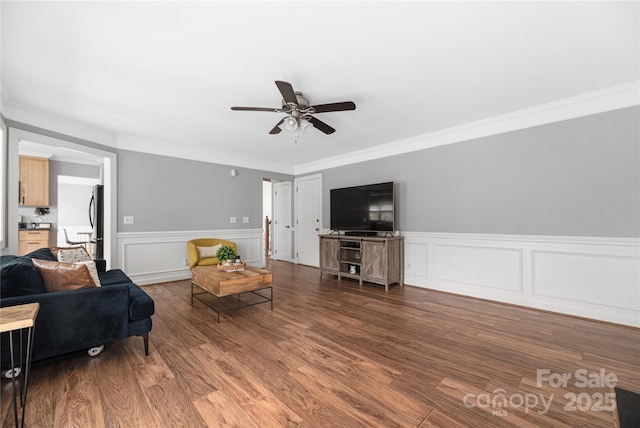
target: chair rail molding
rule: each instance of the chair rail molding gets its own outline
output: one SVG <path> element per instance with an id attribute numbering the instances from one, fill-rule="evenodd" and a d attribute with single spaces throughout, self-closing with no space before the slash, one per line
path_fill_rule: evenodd
<path id="1" fill-rule="evenodd" d="M 189 279 L 191 275 L 191 271 L 185 263 L 187 256 L 186 244 L 189 240 L 206 237 L 218 238 L 236 242 L 238 253 L 247 264 L 261 267 L 265 265 L 264 254 L 262 247 L 262 229 L 238 229 L 236 230 L 208 230 L 186 231 L 150 232 L 123 232 L 117 234 L 117 254 L 116 267 L 122 269 L 136 284 L 141 285 Z"/>
<path id="2" fill-rule="evenodd" d="M 632 326 L 640 328 L 640 239 L 626 238 L 478 234 L 403 232 L 405 240 L 405 284 L 522 306 Z"/>
<path id="3" fill-rule="evenodd" d="M 636 327 L 640 328 L 640 239 L 634 238 L 486 234 L 413 232 L 401 232 L 404 238 L 405 284 L 483 299 Z M 191 276 L 188 266 L 184 266 L 187 240 L 205 237 L 215 237 L 236 242 L 239 253 L 247 263 L 258 266 L 265 266 L 261 229 L 155 232 L 130 232 L 117 234 L 117 267 L 122 269 L 139 285 L 187 279 Z"/>

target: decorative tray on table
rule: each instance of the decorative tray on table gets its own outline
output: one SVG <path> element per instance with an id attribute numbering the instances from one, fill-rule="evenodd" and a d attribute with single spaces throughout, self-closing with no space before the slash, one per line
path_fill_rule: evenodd
<path id="1" fill-rule="evenodd" d="M 233 263 L 227 264 L 223 263 L 219 263 L 217 266 L 218 270 L 229 272 L 240 271 L 245 270 L 246 264 L 247 263 L 241 262 L 237 263 L 235 262 Z"/>

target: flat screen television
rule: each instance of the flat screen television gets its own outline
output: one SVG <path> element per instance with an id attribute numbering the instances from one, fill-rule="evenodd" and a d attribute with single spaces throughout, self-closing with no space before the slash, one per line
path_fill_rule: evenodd
<path id="1" fill-rule="evenodd" d="M 394 182 L 382 183 L 332 189 L 330 191 L 330 228 L 335 231 L 353 232 L 387 232 L 394 231 Z"/>

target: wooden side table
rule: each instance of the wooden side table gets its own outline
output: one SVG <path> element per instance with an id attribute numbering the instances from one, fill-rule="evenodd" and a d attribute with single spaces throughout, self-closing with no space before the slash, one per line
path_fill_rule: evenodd
<path id="1" fill-rule="evenodd" d="M 35 322 L 39 308 L 39 303 L 31 303 L 29 304 L 19 305 L 0 308 L 0 333 L 9 332 L 9 339 L 11 359 L 11 369 L 13 389 L 13 402 L 15 426 L 24 427 L 24 419 L 27 396 L 28 378 L 31 362 L 35 326 Z M 19 365 L 22 376 L 20 383 L 20 401 L 22 409 L 21 421 L 20 426 L 18 422 L 17 393 L 16 379 L 18 376 L 16 369 L 14 347 L 14 333 L 18 332 L 20 339 L 20 358 Z M 23 358 L 22 333 L 23 329 L 27 329 L 27 343 L 26 358 Z"/>

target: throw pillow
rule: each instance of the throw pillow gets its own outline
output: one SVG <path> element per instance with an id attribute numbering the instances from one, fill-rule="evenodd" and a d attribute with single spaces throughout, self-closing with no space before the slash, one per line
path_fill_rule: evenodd
<path id="1" fill-rule="evenodd" d="M 64 250 L 73 249 L 77 249 L 82 247 L 80 246 L 64 247 L 52 246 L 54 247 L 50 247 L 50 250 L 54 257 L 55 258 L 51 261 L 57 261 L 57 259 L 58 251 L 62 249 Z"/>
<path id="2" fill-rule="evenodd" d="M 203 258 L 216 257 L 217 250 L 223 245 L 221 244 L 217 244 L 219 245 L 211 246 L 205 246 L 203 247 L 197 246 L 198 256 L 201 260 Z"/>
<path id="3" fill-rule="evenodd" d="M 66 291 L 84 288 L 91 288 L 96 286 L 92 278 L 86 265 L 47 261 L 35 259 L 32 259 L 33 265 L 42 277 L 45 289 L 48 292 Z"/>
<path id="4" fill-rule="evenodd" d="M 75 262 L 74 264 L 81 264 L 87 266 L 87 267 L 96 287 L 100 287 L 101 285 L 96 265 L 94 261 L 90 259 L 90 261 Z"/>
<path id="5" fill-rule="evenodd" d="M 75 247 L 53 247 L 52 251 L 57 258 L 58 262 L 72 263 L 86 261 L 90 261 L 91 258 L 83 246 L 79 246 Z"/>

